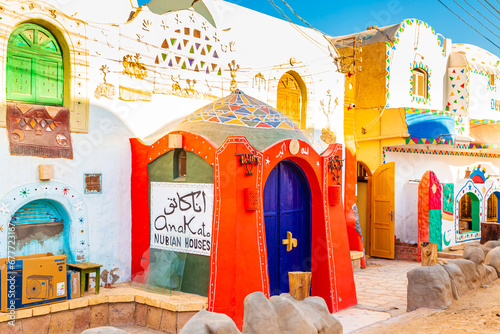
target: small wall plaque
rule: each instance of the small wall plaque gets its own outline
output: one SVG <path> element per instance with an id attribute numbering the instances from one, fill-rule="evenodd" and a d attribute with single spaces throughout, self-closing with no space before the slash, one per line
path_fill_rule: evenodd
<path id="1" fill-rule="evenodd" d="M 169 134 L 168 138 L 169 148 L 172 149 L 179 148 L 183 148 L 183 136 L 179 134 Z"/>
<path id="2" fill-rule="evenodd" d="M 54 165 L 52 164 L 50 165 L 39 165 L 39 179 L 42 181 L 48 181 L 54 178 Z"/>
<path id="3" fill-rule="evenodd" d="M 102 175 L 101 173 L 98 173 L 94 174 L 84 174 L 84 193 L 87 194 L 101 194 L 102 192 Z"/>

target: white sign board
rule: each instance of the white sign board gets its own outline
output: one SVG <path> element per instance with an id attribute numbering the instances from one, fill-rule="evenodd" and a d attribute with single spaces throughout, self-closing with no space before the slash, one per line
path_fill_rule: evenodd
<path id="1" fill-rule="evenodd" d="M 150 248 L 170 250 L 177 252 L 209 256 L 211 247 L 212 218 L 213 204 L 213 184 L 196 184 L 155 182 L 151 182 L 151 237 Z"/>

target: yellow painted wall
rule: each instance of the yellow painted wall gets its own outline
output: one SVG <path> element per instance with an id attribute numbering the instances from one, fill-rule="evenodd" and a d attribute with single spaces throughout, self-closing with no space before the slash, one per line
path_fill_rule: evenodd
<path id="1" fill-rule="evenodd" d="M 356 73 L 356 94 L 355 96 L 357 109 L 376 108 L 385 106 L 386 102 L 385 96 L 386 92 L 386 46 L 385 42 L 373 43 L 375 44 L 365 45 L 362 48 L 362 52 L 360 52 L 362 71 Z"/>
<path id="2" fill-rule="evenodd" d="M 358 62 L 354 76 L 346 79 L 346 105 L 352 101 L 356 107 L 350 110 L 345 109 L 344 124 L 346 145 L 348 148 L 354 130 L 355 151 L 358 161 L 364 161 L 373 173 L 383 162 L 382 147 L 390 145 L 405 145 L 405 140 L 401 135 L 407 132 L 404 108 L 386 109 L 386 46 L 385 41 L 362 46 L 362 50 L 357 53 Z M 352 55 L 352 49 L 345 48 L 339 50 L 340 54 L 346 56 Z M 348 85 L 349 81 L 353 83 L 353 92 Z M 360 72 L 358 65 L 363 66 Z M 363 59 L 359 64 L 359 57 Z M 374 139 L 367 142 L 370 138 Z"/>

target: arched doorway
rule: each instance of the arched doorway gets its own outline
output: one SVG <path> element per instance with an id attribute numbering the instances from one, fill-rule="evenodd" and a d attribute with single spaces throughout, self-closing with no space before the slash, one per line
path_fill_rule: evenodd
<path id="1" fill-rule="evenodd" d="M 480 215 L 479 198 L 473 193 L 465 193 L 459 202 L 459 232 L 460 234 L 480 231 Z"/>
<path id="2" fill-rule="evenodd" d="M 372 174 L 370 170 L 363 162 L 357 161 L 357 192 L 356 203 L 358 210 L 359 217 L 362 234 L 363 241 L 363 245 L 366 255 L 370 255 L 369 253 L 370 245 L 369 247 L 370 238 L 369 234 L 370 230 L 370 226 L 371 190 L 371 178 Z"/>
<path id="3" fill-rule="evenodd" d="M 69 220 L 67 212 L 58 202 L 45 199 L 40 199 L 29 202 L 16 211 L 12 217 L 10 224 L 13 228 L 8 231 L 15 236 L 11 240 L 15 241 L 15 254 L 20 255 L 28 255 L 51 252 L 55 255 L 60 255 L 65 254 L 70 256 L 69 237 Z"/>
<path id="4" fill-rule="evenodd" d="M 488 197 L 487 201 L 486 212 L 486 221 L 489 222 L 499 222 L 498 217 L 499 219 L 499 215 L 498 198 L 500 194 L 499 192 L 494 192 Z"/>
<path id="5" fill-rule="evenodd" d="M 271 172 L 266 183 L 263 196 L 269 277 L 271 295 L 289 292 L 288 271 L 311 271 L 311 193 L 306 177 L 298 165 L 290 161 L 284 160 L 277 165 Z"/>
<path id="6" fill-rule="evenodd" d="M 302 82 L 295 76 L 290 73 L 285 73 L 280 79 L 277 92 L 277 109 L 288 117 L 302 129 L 305 129 L 306 122 L 305 103 L 306 102 L 305 89 Z"/>

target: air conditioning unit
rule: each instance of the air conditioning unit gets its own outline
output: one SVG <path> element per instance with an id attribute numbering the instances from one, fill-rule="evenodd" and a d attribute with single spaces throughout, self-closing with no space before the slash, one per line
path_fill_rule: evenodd
<path id="1" fill-rule="evenodd" d="M 53 297 L 55 294 L 53 282 L 54 279 L 53 276 L 39 275 L 32 275 L 27 278 L 25 291 L 26 293 L 26 298 L 32 300 L 44 300 Z"/>

